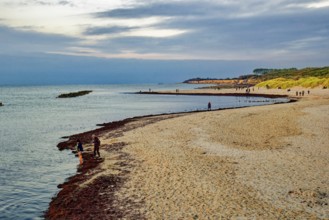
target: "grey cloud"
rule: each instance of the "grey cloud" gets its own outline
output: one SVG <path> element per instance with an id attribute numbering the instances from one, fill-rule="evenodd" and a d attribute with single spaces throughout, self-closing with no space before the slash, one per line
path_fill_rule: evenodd
<path id="1" fill-rule="evenodd" d="M 200 16 L 205 15 L 211 12 L 228 11 L 230 6 L 223 6 L 211 4 L 192 2 L 169 2 L 167 3 L 160 3 L 148 4 L 140 6 L 133 8 L 124 8 L 101 12 L 94 14 L 94 16 L 99 17 L 125 18 L 136 18 L 156 16 L 190 16 L 188 15 L 194 16 L 198 15 Z"/>
<path id="2" fill-rule="evenodd" d="M 312 52 L 318 52 L 328 59 L 329 41 L 329 8 L 313 9 L 299 8 L 299 10 L 290 6 L 312 3 L 308 0 L 300 0 L 272 1 L 250 0 L 250 1 L 224 5 L 219 2 L 202 1 L 184 2 L 166 2 L 139 5 L 134 8 L 124 8 L 92 14 L 94 16 L 102 18 L 146 18 L 152 16 L 165 16 L 170 18 L 152 26 L 153 28 L 187 30 L 187 33 L 168 38 L 132 37 L 123 37 L 101 41 L 92 47 L 105 53 L 119 53 L 124 50 L 134 51 L 141 53 L 196 54 L 221 54 L 234 51 L 236 54 L 243 53 L 271 52 L 273 50 L 288 50 L 292 53 L 298 54 Z M 75 43 L 74 39 L 66 39 L 49 35 L 37 36 L 39 43 L 32 39 L 31 32 L 27 32 L 27 39 L 31 39 L 33 45 L 39 45 L 46 47 L 47 42 L 56 42 L 63 47 Z M 115 34 L 129 31 L 135 28 L 118 26 L 110 27 L 98 27 L 88 26 L 83 34 L 92 35 Z M 250 11 L 255 15 L 243 17 L 238 16 L 241 11 Z M 66 5 L 70 1 L 64 1 L 58 1 Z M 18 42 L 24 42 L 24 39 L 19 39 Z M 17 33 L 13 36 L 18 37 Z"/>
<path id="3" fill-rule="evenodd" d="M 286 9 L 287 6 L 305 4 L 313 2 L 309 0 L 291 0 L 276 2 L 269 1 L 265 3 L 259 0 L 251 0 L 246 3 L 222 5 L 221 4 L 207 1 L 203 2 L 181 2 L 155 3 L 148 5 L 139 6 L 135 8 L 113 10 L 95 14 L 99 17 L 107 17 L 136 18 L 154 16 L 168 16 L 172 19 L 162 21 L 162 22 L 153 26 L 157 28 L 188 30 L 188 33 L 169 39 L 155 39 L 160 42 L 155 45 L 167 44 L 167 48 L 182 48 L 186 49 L 198 47 L 205 49 L 215 50 L 215 48 L 233 48 L 231 49 L 244 48 L 250 49 L 259 48 L 275 48 L 282 47 L 292 41 L 313 36 L 328 36 L 328 27 L 329 13 L 328 8 L 319 9 L 315 10 L 303 8 L 299 8 L 299 10 Z M 240 8 L 247 8 L 250 12 L 254 12 L 255 16 L 240 17 L 239 13 L 242 9 Z M 261 7 L 264 7 L 263 13 L 258 13 Z M 104 30 L 100 29 L 100 32 L 106 32 L 106 27 Z M 268 13 L 264 13 L 267 9 Z M 198 42 L 197 46 L 194 42 Z"/>
<path id="4" fill-rule="evenodd" d="M 105 18 L 103 17 L 120 18 L 138 18 L 156 16 L 178 17 L 195 16 L 199 17 L 204 16 L 208 17 L 213 16 L 225 18 L 227 17 L 252 16 L 275 14 L 296 13 L 296 8 L 300 11 L 305 11 L 309 9 L 301 8 L 301 6 L 315 2 L 311 0 L 294 0 L 276 1 L 251 0 L 247 1 L 236 1 L 223 3 L 214 1 L 185 1 L 151 2 L 145 1 L 144 4 L 140 4 L 129 8 L 121 8 L 92 14 L 96 17 Z"/>
<path id="5" fill-rule="evenodd" d="M 40 33 L 33 31 L 24 31 L 11 28 L 4 26 L 0 26 L 0 36 L 1 40 L 0 42 L 1 54 L 12 54 L 19 53 L 17 54 L 23 53 L 23 51 L 31 53 L 40 52 L 44 53 L 48 51 L 66 47 L 74 44 L 79 39 L 58 35 L 46 34 Z"/>
<path id="6" fill-rule="evenodd" d="M 172 47 L 173 47 L 172 42 L 167 40 L 155 38 L 139 37 L 120 37 L 122 38 L 117 38 L 113 39 L 110 41 L 102 42 L 102 44 L 103 48 L 97 48 L 102 50 L 106 49 L 111 53 L 119 53 L 126 50 L 131 51 L 136 51 L 136 52 L 141 54 L 150 53 L 161 53 L 166 52 L 171 49 L 168 49 Z"/>
<path id="7" fill-rule="evenodd" d="M 26 5 L 44 5 L 42 6 L 49 5 L 47 6 L 52 5 L 53 5 L 53 3 L 45 1 L 39 0 L 35 0 L 31 1 L 27 1 L 21 4 Z"/>
<path id="8" fill-rule="evenodd" d="M 60 5 L 66 6 L 75 7 L 75 3 L 74 5 L 72 2 L 64 0 L 61 0 L 57 3 Z"/>
<path id="9" fill-rule="evenodd" d="M 306 13 L 301 13 L 292 15 L 268 16 L 244 18 L 245 19 L 206 19 L 201 18 L 191 20 L 182 18 L 161 24 L 161 27 L 166 28 L 172 28 L 191 29 L 195 32 L 191 34 L 200 36 L 200 39 L 207 39 L 212 38 L 220 40 L 225 40 L 226 43 L 235 40 L 238 42 L 243 42 L 254 41 L 258 44 L 262 43 L 269 46 L 278 43 L 282 41 L 294 39 L 301 37 L 305 37 L 317 35 L 324 36 L 329 36 L 329 30 L 327 22 L 329 19 L 329 13 L 325 10 L 319 10 Z"/>
<path id="10" fill-rule="evenodd" d="M 72 4 L 68 1 L 59 1 L 58 4 L 63 5 L 69 5 Z"/>
<path id="11" fill-rule="evenodd" d="M 300 11 L 293 14 L 291 13 L 242 18 L 223 18 L 219 16 L 206 17 L 202 16 L 182 17 L 174 17 L 154 26 L 155 28 L 164 29 L 175 29 L 190 30 L 187 33 L 173 37 L 167 38 L 122 37 L 101 42 L 98 49 L 112 53 L 120 52 L 122 50 L 131 50 L 141 54 L 146 53 L 174 53 L 181 54 L 185 53 L 192 54 L 208 53 L 219 54 L 228 52 L 257 54 L 257 52 L 268 53 L 275 50 L 282 50 L 287 51 L 291 55 L 314 53 L 318 52 L 322 53 L 321 57 L 328 57 L 329 43 L 329 25 L 325 22 L 329 20 L 329 15 L 327 7 L 322 9 Z"/>
<path id="12" fill-rule="evenodd" d="M 145 45 L 143 38 L 126 38 L 116 39 L 115 42 L 122 46 L 127 45 L 137 45 L 142 48 L 146 47 L 151 49 L 151 45 L 155 47 L 155 51 L 158 47 L 167 48 L 176 48 L 189 49 L 198 47 L 211 49 L 222 48 L 232 49 L 245 48 L 253 49 L 254 48 L 260 48 L 265 49 L 281 47 L 288 43 L 296 40 L 318 36 L 328 39 L 329 33 L 329 25 L 325 22 L 329 20 L 329 14 L 326 8 L 321 10 L 313 10 L 292 14 L 269 16 L 243 18 L 243 19 L 218 18 L 214 17 L 210 18 L 198 17 L 188 18 L 180 17 L 165 21 L 155 26 L 157 28 L 170 28 L 188 30 L 192 31 L 172 38 L 158 39 L 153 39 L 145 38 Z"/>
<path id="13" fill-rule="evenodd" d="M 34 0 L 30 0 L 26 1 L 18 2 L 6 3 L 11 6 L 15 5 L 20 6 L 28 6 L 33 5 L 48 6 L 61 5 L 65 5 L 74 6 L 74 4 L 72 2 L 64 0 L 60 0 L 55 2 L 56 1 L 52 1 Z"/>
<path id="14" fill-rule="evenodd" d="M 134 29 L 129 27 L 114 26 L 112 27 L 90 27 L 85 30 L 84 34 L 87 35 L 95 35 L 112 34 L 119 33 L 128 31 Z"/>

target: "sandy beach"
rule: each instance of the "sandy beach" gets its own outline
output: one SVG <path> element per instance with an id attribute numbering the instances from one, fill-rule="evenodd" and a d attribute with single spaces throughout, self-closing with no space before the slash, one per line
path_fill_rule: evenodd
<path id="1" fill-rule="evenodd" d="M 72 140 L 78 136 L 87 141 L 92 134 L 98 134 L 101 140 L 101 159 L 92 159 L 91 154 L 92 147 L 90 143 L 85 145 L 86 151 L 83 155 L 85 160 L 84 165 L 78 168 L 78 174 L 59 187 L 63 188 L 54 199 L 45 215 L 46 219 L 206 219 L 329 219 L 329 146 L 328 142 L 329 132 L 329 90 L 310 89 L 310 93 L 303 96 L 296 96 L 296 92 L 303 89 L 295 88 L 290 91 L 284 90 L 256 89 L 250 93 L 277 95 L 286 95 L 299 100 L 293 103 L 193 113 L 174 114 L 144 117 L 128 120 L 120 125 L 84 133 L 70 138 L 66 145 L 73 150 Z M 236 89 L 218 90 L 204 90 L 180 91 L 180 93 L 237 93 Z M 163 91 L 167 93 L 176 91 Z"/>

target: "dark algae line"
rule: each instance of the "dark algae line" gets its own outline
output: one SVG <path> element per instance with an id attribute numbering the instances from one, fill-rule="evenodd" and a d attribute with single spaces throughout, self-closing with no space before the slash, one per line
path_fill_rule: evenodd
<path id="1" fill-rule="evenodd" d="M 83 153 L 83 157 L 84 161 L 83 165 L 78 167 L 77 174 L 67 179 L 65 183 L 57 185 L 61 190 L 51 201 L 48 209 L 44 215 L 44 219 L 120 219 L 124 218 L 133 219 L 145 219 L 144 215 L 138 211 L 143 203 L 137 203 L 132 200 L 121 200 L 114 195 L 123 185 L 127 180 L 131 169 L 136 162 L 130 155 L 123 151 L 126 145 L 123 141 L 117 143 L 101 145 L 101 149 L 112 154 L 118 155 L 118 161 L 115 165 L 118 174 L 110 174 L 105 176 L 101 176 L 97 178 L 91 183 L 84 187 L 80 187 L 80 184 L 91 178 L 95 175 L 102 171 L 99 166 L 105 160 L 101 158 L 97 159 L 93 158 L 93 154 L 90 150 Z M 163 114 L 165 115 L 146 116 L 130 118 L 119 121 L 98 125 L 102 128 L 70 136 L 68 140 L 59 143 L 57 147 L 61 150 L 66 149 L 71 149 L 74 153 L 74 146 L 78 138 L 86 144 L 91 143 L 91 138 L 93 134 L 99 136 L 106 135 L 106 138 L 113 138 L 123 136 L 125 132 L 162 120 L 170 118 L 178 117 L 185 114 Z"/>

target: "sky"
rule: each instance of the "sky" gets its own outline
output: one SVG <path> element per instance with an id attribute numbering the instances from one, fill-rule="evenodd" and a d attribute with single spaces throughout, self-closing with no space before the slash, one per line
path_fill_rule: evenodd
<path id="1" fill-rule="evenodd" d="M 25 84 L 63 84 L 102 83 L 153 83 L 180 82 L 193 77 L 227 78 L 251 73 L 254 68 L 295 68 L 329 66 L 329 0 L 243 0 L 205 0 L 201 1 L 189 0 L 116 0 L 0 0 L 0 85 Z"/>

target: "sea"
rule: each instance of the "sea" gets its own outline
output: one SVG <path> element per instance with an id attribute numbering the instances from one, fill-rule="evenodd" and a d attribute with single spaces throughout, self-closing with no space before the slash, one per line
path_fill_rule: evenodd
<path id="1" fill-rule="evenodd" d="M 79 161 L 69 150 L 59 151 L 56 146 L 59 142 L 63 141 L 63 137 L 97 128 L 96 124 L 115 121 L 137 116 L 166 113 L 185 112 L 199 110 L 206 110 L 208 101 L 212 102 L 212 109 L 227 108 L 272 104 L 278 102 L 287 102 L 287 99 L 279 98 L 274 99 L 258 97 L 206 96 L 153 95 L 147 94 L 135 94 L 140 91 L 151 91 L 194 89 L 197 85 L 185 84 L 149 84 L 145 85 L 72 85 L 50 86 L 0 86 L 0 100 L 4 105 L 0 109 L 0 219 L 43 219 L 43 214 L 47 209 L 52 197 L 56 196 L 59 191 L 57 185 L 64 182 L 67 178 L 75 174 Z M 55 97 L 63 93 L 75 92 L 82 90 L 93 90 L 90 94 L 74 98 L 60 99 Z"/>

